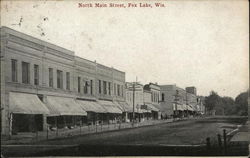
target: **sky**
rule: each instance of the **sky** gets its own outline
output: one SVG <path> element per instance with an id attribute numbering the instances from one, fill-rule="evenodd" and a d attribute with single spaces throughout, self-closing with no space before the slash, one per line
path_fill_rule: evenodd
<path id="1" fill-rule="evenodd" d="M 95 1 L 33 1 L 1 1 L 1 26 L 6 26 L 24 33 L 57 45 L 75 52 L 75 55 L 118 69 L 126 73 L 126 81 L 135 81 L 137 76 L 138 81 L 144 84 L 151 82 L 162 85 L 169 84 L 175 84 L 180 87 L 195 86 L 199 95 L 209 95 L 211 90 L 217 91 L 218 95 L 235 97 L 240 93 L 247 90 L 249 86 L 249 9 L 247 0 L 223 0 L 219 1 L 211 0 L 189 0 L 185 1 L 181 0 L 177 0 L 157 1 L 164 3 L 165 7 L 161 8 L 79 8 L 78 2 L 95 3 Z M 104 3 L 123 3 L 126 5 L 128 1 L 98 1 Z M 146 2 L 154 5 L 154 1 L 139 1 L 134 3 Z"/>

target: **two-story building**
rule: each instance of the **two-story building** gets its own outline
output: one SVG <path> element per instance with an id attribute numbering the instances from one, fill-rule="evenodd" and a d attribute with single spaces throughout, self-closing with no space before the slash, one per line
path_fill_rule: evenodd
<path id="1" fill-rule="evenodd" d="M 160 103 L 162 110 L 163 116 L 164 118 L 179 117 L 184 117 L 188 116 L 193 115 L 195 105 L 196 105 L 197 98 L 195 94 L 189 93 L 185 90 L 175 85 L 160 85 L 161 89 L 161 98 L 162 98 Z"/>
<path id="2" fill-rule="evenodd" d="M 113 122 L 121 118 L 123 112 L 123 108 L 125 104 L 125 73 L 121 71 L 75 56 L 74 52 L 44 41 L 16 31 L 6 27 L 1 27 L 1 34 L 1 132 L 5 135 L 9 135 L 21 132 L 27 132 L 44 130 L 49 127 L 64 128 L 72 128 L 77 125 L 84 124 L 105 122 Z"/>
<path id="3" fill-rule="evenodd" d="M 157 83 L 153 84 L 155 83 L 150 83 L 145 85 L 144 86 L 143 90 L 144 88 L 145 93 L 148 93 L 145 91 L 149 91 L 151 94 L 151 102 L 146 104 L 149 110 L 150 109 L 152 112 L 152 117 L 155 119 L 161 119 L 162 115 L 161 114 L 162 109 L 161 111 L 160 100 L 161 100 L 160 91 L 160 87 Z"/>

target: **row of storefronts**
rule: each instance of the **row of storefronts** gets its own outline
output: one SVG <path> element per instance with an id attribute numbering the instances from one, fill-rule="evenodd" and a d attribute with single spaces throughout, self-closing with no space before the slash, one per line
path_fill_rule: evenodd
<path id="1" fill-rule="evenodd" d="M 125 83 L 125 72 L 100 64 L 95 61 L 90 61 L 77 56 L 76 57 L 74 52 L 16 31 L 6 27 L 2 27 L 1 30 L 1 127 L 1 134 L 5 135 L 9 135 L 21 132 L 29 132 L 47 130 L 47 129 L 54 130 L 60 128 L 73 128 L 77 126 L 107 124 L 125 122 L 139 122 L 151 119 L 162 119 L 192 114 L 196 112 L 194 104 L 197 104 L 196 94 L 187 93 L 186 98 L 186 102 L 184 105 L 184 94 L 179 88 L 173 87 L 167 88 L 156 83 L 151 83 L 144 85 L 137 83 Z M 181 96 L 173 97 L 179 89 Z M 190 92 L 194 93 L 192 87 Z"/>
<path id="2" fill-rule="evenodd" d="M 55 130 L 58 128 L 64 128 L 68 129 L 73 128 L 77 126 L 84 126 L 106 124 L 118 123 L 123 122 L 131 122 L 133 119 L 133 107 L 128 104 L 124 101 L 90 100 L 83 100 L 75 98 L 71 98 L 55 96 L 49 96 L 39 97 L 35 94 L 24 93 L 14 92 L 10 92 L 9 99 L 10 100 L 9 105 L 11 113 L 10 114 L 10 130 L 11 134 L 16 134 L 19 132 L 27 132 L 42 131 L 48 128 L 51 130 Z M 134 115 L 135 120 L 139 121 L 143 121 L 147 119 L 157 118 L 159 109 L 155 108 L 153 105 L 147 104 L 150 106 L 145 108 L 134 110 Z"/>

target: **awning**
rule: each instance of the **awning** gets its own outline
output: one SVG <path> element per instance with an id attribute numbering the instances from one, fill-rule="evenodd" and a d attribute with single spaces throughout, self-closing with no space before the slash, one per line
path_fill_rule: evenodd
<path id="1" fill-rule="evenodd" d="M 102 107 L 103 106 L 104 109 L 106 109 L 107 113 L 114 113 L 121 114 L 122 112 L 122 110 L 116 105 L 111 101 L 98 100 L 98 105 L 99 103 Z"/>
<path id="2" fill-rule="evenodd" d="M 18 93 L 10 92 L 9 100 L 9 104 L 10 112 L 14 113 L 23 114 L 49 114 L 49 110 L 48 109 L 41 101 L 38 97 L 37 95 L 33 94 L 22 93 Z"/>
<path id="3" fill-rule="evenodd" d="M 192 107 L 188 105 L 188 110 L 190 111 L 194 111 Z"/>
<path id="4" fill-rule="evenodd" d="M 184 105 L 177 104 L 177 110 L 182 111 L 187 110 L 182 106 Z M 173 109 L 176 110 L 176 104 L 173 104 Z"/>
<path id="5" fill-rule="evenodd" d="M 149 103 L 145 104 L 147 105 L 148 110 L 157 111 L 161 111 L 153 105 L 154 104 Z"/>
<path id="6" fill-rule="evenodd" d="M 157 111 L 161 111 L 161 106 L 158 104 L 152 103 L 153 106 L 157 109 L 159 110 Z"/>
<path id="7" fill-rule="evenodd" d="M 105 113 L 107 112 L 105 108 L 104 108 L 99 104 L 95 101 L 90 101 L 80 100 L 76 100 L 76 102 L 80 104 L 83 110 L 89 112 L 101 113 Z"/>
<path id="8" fill-rule="evenodd" d="M 123 101 L 117 101 L 117 102 L 120 106 L 122 109 L 120 109 L 124 112 L 133 112 L 133 107 L 132 107 L 127 103 Z"/>
<path id="9" fill-rule="evenodd" d="M 47 103 L 46 105 L 50 111 L 50 116 L 68 115 L 86 116 L 87 115 L 86 111 L 83 110 L 81 106 L 74 100 L 74 98 L 59 97 L 51 96 L 47 96 Z"/>

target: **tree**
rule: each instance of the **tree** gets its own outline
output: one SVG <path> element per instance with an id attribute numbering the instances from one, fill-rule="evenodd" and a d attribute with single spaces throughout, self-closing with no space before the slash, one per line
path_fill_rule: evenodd
<path id="1" fill-rule="evenodd" d="M 248 92 L 244 92 L 242 93 L 241 93 L 235 98 L 236 110 L 239 115 L 248 115 Z"/>
<path id="2" fill-rule="evenodd" d="M 236 113 L 236 109 L 234 99 L 230 97 L 224 97 L 220 98 L 222 99 L 222 104 L 224 105 L 222 105 L 224 109 L 225 115 L 235 115 Z"/>
<path id="3" fill-rule="evenodd" d="M 211 91 L 209 96 L 205 97 L 205 104 L 207 111 L 208 111 L 212 112 L 211 111 L 216 109 L 214 108 L 218 109 L 218 106 L 219 108 L 221 104 L 222 105 L 221 97 L 214 91 Z"/>

